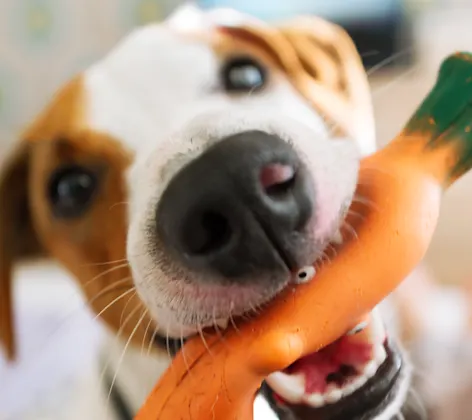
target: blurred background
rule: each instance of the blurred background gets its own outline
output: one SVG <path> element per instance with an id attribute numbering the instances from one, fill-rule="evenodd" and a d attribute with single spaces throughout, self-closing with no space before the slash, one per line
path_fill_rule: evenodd
<path id="1" fill-rule="evenodd" d="M 457 50 L 472 50 L 472 0 L 204 0 L 197 2 L 202 7 L 230 6 L 270 21 L 283 19 L 298 14 L 317 14 L 339 23 L 349 31 L 362 54 L 371 82 L 375 108 L 379 144 L 384 144 L 397 133 L 433 84 L 441 59 Z M 60 85 L 111 49 L 120 39 L 135 27 L 165 18 L 182 1 L 158 0 L 0 0 L 0 163 L 20 132 L 41 108 Z M 19 311 L 21 362 L 16 368 L 9 367 L 0 359 L 0 420 L 3 412 L 10 419 L 21 404 L 46 405 L 52 388 L 67 392 L 67 381 L 92 353 L 98 341 L 99 330 L 86 310 L 82 310 L 82 302 L 72 283 L 60 269 L 47 266 L 20 268 L 18 281 L 15 285 Z M 427 266 L 440 281 L 450 283 L 472 279 L 472 175 L 459 182 L 448 192 L 436 236 L 426 259 Z M 53 373 L 51 363 L 66 367 Z"/>

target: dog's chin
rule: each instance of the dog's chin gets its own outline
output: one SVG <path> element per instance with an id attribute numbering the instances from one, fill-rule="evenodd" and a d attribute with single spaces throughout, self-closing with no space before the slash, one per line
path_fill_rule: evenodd
<path id="1" fill-rule="evenodd" d="M 207 328 L 224 330 L 236 319 L 243 317 L 250 317 L 257 315 L 258 311 L 271 301 L 284 289 L 291 283 L 293 277 L 287 272 L 272 278 L 272 282 L 263 286 L 252 285 L 248 286 L 201 285 L 195 285 L 180 289 L 179 306 L 155 309 L 155 315 L 163 327 L 161 334 L 171 338 L 184 338 L 198 334 Z"/>
<path id="2" fill-rule="evenodd" d="M 315 246 L 308 248 L 301 241 L 296 253 L 287 258 L 283 257 L 284 261 L 291 261 L 283 264 L 277 270 L 257 272 L 249 276 L 236 279 L 230 279 L 218 277 L 214 273 L 207 276 L 201 273 L 190 272 L 182 266 L 172 265 L 175 279 L 166 286 L 165 299 L 157 304 L 146 302 L 154 318 L 158 320 L 161 327 L 161 334 L 173 338 L 186 337 L 197 334 L 207 328 L 225 329 L 232 322 L 237 319 L 256 316 L 282 292 L 291 286 L 306 282 L 308 278 L 299 278 L 300 273 L 310 269 L 314 272 L 313 265 L 317 266 L 323 264 L 326 254 L 322 252 L 328 243 L 319 241 Z M 149 296 L 143 295 L 142 300 L 146 301 Z"/>

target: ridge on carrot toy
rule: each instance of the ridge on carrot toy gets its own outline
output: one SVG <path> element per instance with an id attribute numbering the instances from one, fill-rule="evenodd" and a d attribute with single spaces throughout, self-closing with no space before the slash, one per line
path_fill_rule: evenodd
<path id="1" fill-rule="evenodd" d="M 298 275 L 309 280 L 285 290 L 256 318 L 216 334 L 205 334 L 205 343 L 199 338 L 191 339 L 183 348 L 159 382 L 138 415 L 137 420 L 217 419 L 252 420 L 254 398 L 263 381 L 277 383 L 275 375 L 294 369 L 312 354 L 334 342 L 339 346 L 356 332 L 354 327 L 366 329 L 359 334 L 370 334 L 377 326 L 369 324 L 369 312 L 395 288 L 414 268 L 424 256 L 435 229 L 443 191 L 472 167 L 472 55 L 463 53 L 449 57 L 442 65 L 436 85 L 399 135 L 383 149 L 361 162 L 358 193 L 370 201 L 368 206 L 353 203 L 351 212 L 363 215 L 349 221 L 356 231 L 356 237 L 343 244 L 331 261 L 324 264 L 316 273 L 310 268 Z"/>

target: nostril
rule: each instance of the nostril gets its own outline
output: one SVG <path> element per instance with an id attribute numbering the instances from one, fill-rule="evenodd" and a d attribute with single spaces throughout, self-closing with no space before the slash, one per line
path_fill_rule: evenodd
<path id="1" fill-rule="evenodd" d="M 206 211 L 193 215 L 184 228 L 183 233 L 184 237 L 182 242 L 186 248 L 186 252 L 191 255 L 203 255 L 218 251 L 230 242 L 233 233 L 229 222 L 225 215 L 216 211 Z"/>
<path id="2" fill-rule="evenodd" d="M 293 166 L 279 163 L 273 163 L 263 167 L 260 173 L 260 182 L 267 195 L 275 198 L 281 196 L 282 196 L 291 190 L 294 184 L 296 176 L 296 172 Z"/>

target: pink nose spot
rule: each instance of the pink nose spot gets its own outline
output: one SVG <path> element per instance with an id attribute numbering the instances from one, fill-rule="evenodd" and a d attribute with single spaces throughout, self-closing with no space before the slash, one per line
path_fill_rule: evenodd
<path id="1" fill-rule="evenodd" d="M 292 166 L 276 163 L 263 167 L 260 173 L 260 180 L 261 184 L 266 191 L 276 186 L 287 183 L 293 179 L 295 174 L 295 170 Z"/>

